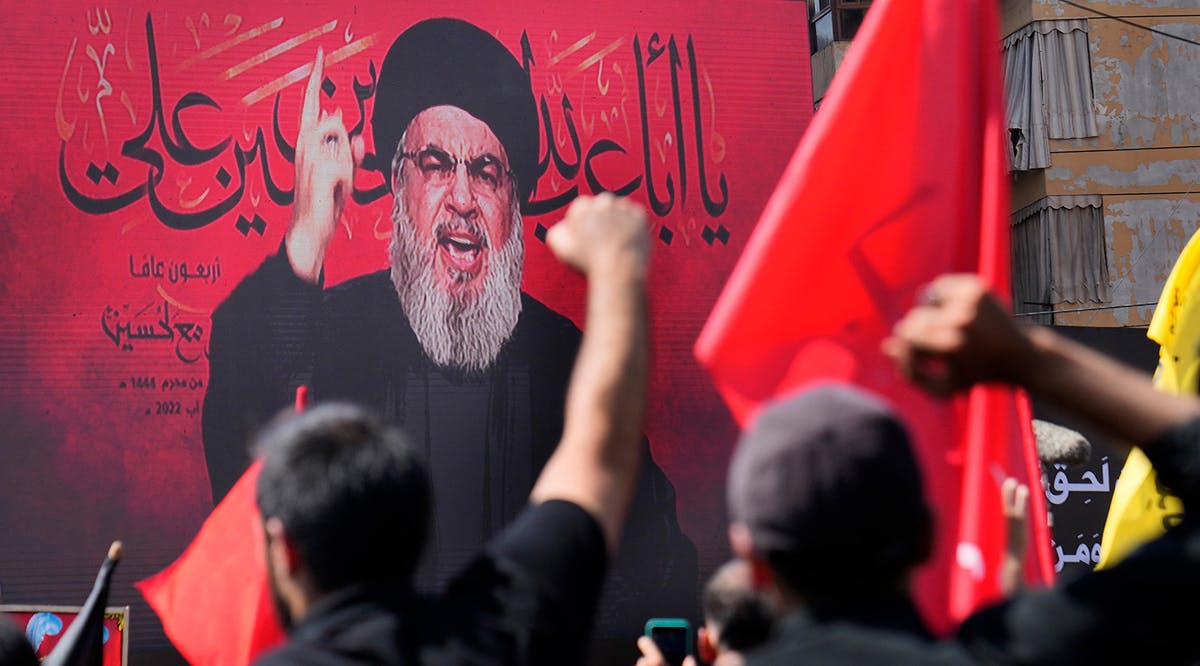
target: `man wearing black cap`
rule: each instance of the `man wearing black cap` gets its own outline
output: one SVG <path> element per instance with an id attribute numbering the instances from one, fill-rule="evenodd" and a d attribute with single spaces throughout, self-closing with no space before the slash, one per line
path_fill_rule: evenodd
<path id="1" fill-rule="evenodd" d="M 1052 589 L 1028 591 L 968 617 L 952 641 L 934 641 L 908 594 L 910 573 L 928 556 L 933 525 L 906 430 L 886 404 L 857 388 L 828 384 L 768 405 L 739 443 L 729 474 L 730 541 L 735 554 L 750 563 L 755 581 L 779 614 L 774 639 L 747 658 L 747 664 L 1040 664 L 1195 664 L 1200 657 L 1200 639 L 1194 629 L 1194 600 L 1200 597 L 1200 524 L 1191 516 L 1113 568 L 1088 574 Z M 1187 504 L 1200 504 L 1200 399 L 1157 393 L 1148 377 L 1042 328 L 1019 329 L 975 276 L 947 276 L 932 284 L 927 302 L 913 309 L 897 326 L 884 348 L 907 377 L 933 394 L 948 395 L 979 382 L 1012 383 L 1126 441 L 1139 441 L 1160 475 Z"/>
<path id="2" fill-rule="evenodd" d="M 776 640 L 749 658 L 747 664 L 809 663 L 792 659 L 813 652 L 821 663 L 917 663 L 930 657 L 927 643 L 933 639 L 908 594 L 910 572 L 930 554 L 933 518 L 923 496 L 920 473 L 904 428 L 882 402 L 859 389 L 831 383 L 767 406 L 741 440 L 729 470 L 730 541 L 735 554 L 749 562 L 763 594 L 779 616 Z"/>
<path id="3" fill-rule="evenodd" d="M 418 577 L 424 587 L 438 587 L 459 571 L 469 558 L 525 505 L 527 493 L 561 437 L 567 385 L 581 332 L 567 319 L 520 291 L 524 247 L 520 212 L 536 184 L 539 137 L 535 103 L 528 74 L 502 43 L 473 25 L 455 19 L 431 19 L 408 28 L 392 45 L 382 65 L 371 120 L 375 167 L 390 185 L 394 201 L 390 269 L 359 277 L 325 291 L 321 287 L 325 253 L 364 151 L 360 137 L 349 137 L 339 115 L 319 112 L 319 89 L 323 76 L 320 53 L 309 81 L 296 150 L 296 192 L 291 221 L 282 249 L 242 282 L 213 315 L 209 381 L 203 415 L 205 450 L 215 501 L 221 499 L 247 466 L 246 433 L 285 404 L 297 385 L 310 384 L 316 400 L 346 400 L 375 408 L 387 421 L 403 426 L 427 460 L 435 497 L 429 555 Z M 688 613 L 695 602 L 695 552 L 676 523 L 673 488 L 644 448 L 643 475 L 608 595 L 622 617 Z"/>

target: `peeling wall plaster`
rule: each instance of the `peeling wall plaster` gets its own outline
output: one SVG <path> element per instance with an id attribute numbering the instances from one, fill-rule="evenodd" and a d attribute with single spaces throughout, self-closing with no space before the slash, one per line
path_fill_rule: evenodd
<path id="1" fill-rule="evenodd" d="M 1200 224 L 1200 195 L 1188 199 L 1135 197 L 1106 202 L 1105 222 L 1112 305 L 1158 302 L 1161 291 L 1179 253 Z M 1146 325 L 1153 313 L 1154 305 L 1056 316 L 1057 323 L 1079 325 Z"/>

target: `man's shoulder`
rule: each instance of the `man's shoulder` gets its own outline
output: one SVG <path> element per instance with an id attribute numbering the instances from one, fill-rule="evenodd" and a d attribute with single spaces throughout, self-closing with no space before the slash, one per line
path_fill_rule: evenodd
<path id="1" fill-rule="evenodd" d="M 379 645 L 359 645 L 345 644 L 336 640 L 332 642 L 289 642 L 263 655 L 253 662 L 255 666 L 418 666 L 415 662 L 406 659 L 398 649 L 379 649 Z M 389 637 L 381 637 L 381 641 Z"/>
<path id="2" fill-rule="evenodd" d="M 569 318 L 555 311 L 526 292 L 522 291 L 521 296 L 522 309 L 514 334 L 514 338 L 526 338 L 539 344 L 544 348 L 558 346 L 567 348 L 573 356 L 579 345 L 582 335 L 581 331 Z"/>
<path id="3" fill-rule="evenodd" d="M 389 271 L 385 269 L 353 278 L 326 289 L 324 297 L 324 312 L 331 339 L 342 345 L 366 345 L 369 349 L 383 342 L 380 336 L 394 345 L 401 340 L 415 343 L 408 320 L 401 305 Z M 354 355 L 363 349 L 345 350 Z"/>
<path id="4" fill-rule="evenodd" d="M 358 276 L 329 287 L 325 291 L 325 298 L 328 303 L 337 306 L 343 306 L 372 301 L 389 300 L 398 304 L 398 300 L 389 270 L 385 269 Z"/>
<path id="5" fill-rule="evenodd" d="M 426 603 L 384 584 L 369 587 L 350 587 L 320 599 L 309 609 L 309 614 L 293 627 L 286 642 L 257 660 L 255 666 L 273 666 L 285 664 L 300 664 L 312 666 L 340 666 L 375 665 L 406 666 L 414 663 L 413 651 L 405 646 L 419 644 L 424 638 L 422 625 Z"/>
<path id="6" fill-rule="evenodd" d="M 323 658 L 321 653 L 315 653 L 304 646 L 288 641 L 253 660 L 253 666 L 284 666 L 298 664 L 306 665 L 311 664 L 325 664 L 329 662 Z"/>
<path id="7" fill-rule="evenodd" d="M 454 627 L 444 630 L 447 639 L 433 651 L 453 651 L 460 646 L 492 646 L 498 663 L 543 664 L 575 664 L 583 662 L 583 652 L 606 570 L 607 556 L 603 534 L 597 520 L 581 506 L 564 500 L 553 500 L 525 508 L 448 586 L 436 609 L 454 619 Z"/>
<path id="8" fill-rule="evenodd" d="M 302 643 L 290 640 L 282 645 L 260 656 L 253 662 L 253 666 L 376 666 L 382 664 L 396 664 L 396 666 L 404 666 L 402 662 L 386 662 L 357 653 L 338 649 L 335 645 Z"/>
<path id="9" fill-rule="evenodd" d="M 769 642 L 748 654 L 745 663 L 749 666 L 770 666 L 799 663 L 814 664 L 840 664 L 849 663 L 869 665 L 912 664 L 932 664 L 942 666 L 957 666 L 975 663 L 955 644 L 931 642 L 902 631 L 872 628 L 845 622 L 828 622 L 786 626 Z"/>

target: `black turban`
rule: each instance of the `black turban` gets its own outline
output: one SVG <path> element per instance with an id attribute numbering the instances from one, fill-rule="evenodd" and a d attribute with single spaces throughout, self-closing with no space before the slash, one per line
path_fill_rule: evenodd
<path id="1" fill-rule="evenodd" d="M 536 181 L 539 141 L 536 105 L 529 76 L 511 52 L 494 37 L 474 25 L 458 19 L 438 18 L 417 23 L 402 33 L 391 46 L 382 65 L 375 97 L 372 125 L 377 163 L 390 188 L 392 181 L 391 166 L 398 142 L 415 116 L 426 109 L 443 104 L 458 107 L 486 123 L 504 147 L 517 183 L 519 202 L 526 203 Z"/>

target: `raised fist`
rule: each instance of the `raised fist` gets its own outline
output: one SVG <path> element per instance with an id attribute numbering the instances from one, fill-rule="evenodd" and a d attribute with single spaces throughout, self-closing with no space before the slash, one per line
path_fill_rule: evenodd
<path id="1" fill-rule="evenodd" d="M 598 268 L 613 263 L 615 268 L 633 269 L 639 277 L 644 275 L 649 253 L 649 243 L 645 211 L 641 206 L 627 199 L 604 193 L 596 197 L 579 197 L 572 203 L 563 220 L 549 230 L 546 240 L 547 245 L 560 260 L 591 277 Z"/>

